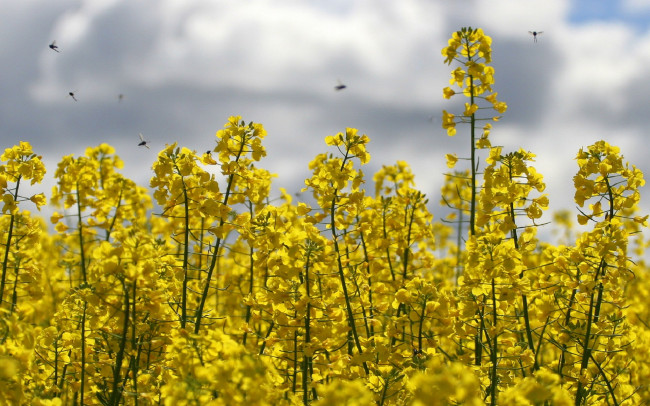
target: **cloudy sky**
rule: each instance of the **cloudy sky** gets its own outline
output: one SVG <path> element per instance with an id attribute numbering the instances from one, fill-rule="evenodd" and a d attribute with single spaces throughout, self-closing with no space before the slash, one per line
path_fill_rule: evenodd
<path id="1" fill-rule="evenodd" d="M 264 124 L 268 132 L 265 167 L 279 175 L 274 184 L 296 192 L 309 174 L 307 163 L 324 148 L 324 137 L 354 126 L 371 138 L 372 161 L 365 170 L 369 178 L 380 167 L 403 159 L 411 163 L 419 188 L 431 198 L 435 210 L 445 170 L 445 153 L 468 154 L 468 133 L 462 129 L 451 139 L 440 126 L 441 109 L 453 110 L 454 103 L 441 98 L 452 68 L 445 65 L 440 52 L 453 32 L 464 26 L 481 27 L 493 40 L 493 55 L 498 95 L 510 108 L 491 133 L 492 142 L 510 150 L 522 147 L 537 154 L 536 168 L 545 175 L 552 209 L 571 208 L 577 150 L 602 139 L 619 146 L 627 159 L 650 175 L 648 120 L 650 48 L 650 0 L 249 0 L 26 0 L 6 2 L 0 15 L 0 148 L 7 148 L 22 140 L 31 142 L 36 152 L 43 156 L 51 177 L 62 155 L 83 153 L 86 147 L 108 142 L 125 162 L 125 174 L 145 186 L 152 174 L 150 167 L 160 149 L 173 141 L 201 152 L 214 146 L 215 134 L 232 114 Z M 140 131 L 150 140 L 151 150 L 136 147 Z M 650 213 L 650 192 L 644 191 L 644 210 Z M 339 79 L 349 87 L 339 92 L 332 90 Z M 529 30 L 544 31 L 535 44 Z M 56 39 L 60 54 L 47 48 Z M 67 96 L 73 90 L 78 102 Z"/>

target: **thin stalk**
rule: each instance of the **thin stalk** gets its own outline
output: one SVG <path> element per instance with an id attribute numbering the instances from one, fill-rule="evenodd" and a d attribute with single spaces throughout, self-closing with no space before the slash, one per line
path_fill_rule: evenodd
<path id="1" fill-rule="evenodd" d="M 615 406 L 618 406 L 619 404 L 616 398 L 614 391 L 614 389 L 611 384 L 609 380 L 606 376 L 604 371 L 601 366 L 593 356 L 594 355 L 590 354 L 590 357 L 593 363 L 595 364 L 603 378 L 608 389 L 608 391 L 611 395 L 612 396 L 612 400 Z"/>
<path id="2" fill-rule="evenodd" d="M 477 315 L 479 316 L 480 321 L 477 332 L 475 338 L 475 346 L 474 350 L 475 356 L 475 365 L 478 366 L 482 365 L 482 336 L 485 329 L 485 319 L 484 321 L 485 313 L 484 315 L 485 309 L 485 296 L 483 296 L 483 302 L 477 311 Z"/>
<path id="3" fill-rule="evenodd" d="M 109 404 L 117 406 L 119 404 L 122 397 L 122 391 L 120 387 L 120 375 L 125 352 L 127 338 L 128 334 L 130 310 L 129 295 L 125 281 L 121 280 L 124 294 L 124 313 L 123 330 L 120 338 L 119 349 L 116 355 L 113 376 L 113 385 L 112 392 Z"/>
<path id="4" fill-rule="evenodd" d="M 368 255 L 367 247 L 363 233 L 363 231 L 360 231 L 361 246 L 362 246 L 364 257 L 364 261 L 366 265 L 367 275 L 368 290 L 369 304 L 368 312 L 369 312 L 368 318 L 373 321 L 374 317 L 373 292 L 372 278 L 370 272 L 370 261 Z M 374 327 L 373 323 L 370 323 L 368 335 L 370 337 L 374 336 Z"/>
<path id="5" fill-rule="evenodd" d="M 410 220 L 409 217 L 409 207 L 406 208 L 404 215 L 405 216 L 404 220 L 405 224 L 409 223 L 408 224 L 407 238 L 404 250 L 402 256 L 403 259 L 402 264 L 402 287 L 406 284 L 408 273 L 407 275 L 408 268 L 410 251 L 412 228 L 415 216 L 415 204 L 411 207 Z M 406 304 L 400 303 L 397 310 L 396 317 L 398 318 L 401 316 L 402 312 L 406 313 Z M 391 346 L 395 344 L 398 338 L 394 337 L 391 340 Z"/>
<path id="6" fill-rule="evenodd" d="M 137 348 L 137 352 L 135 356 L 131 355 L 131 373 L 133 389 L 133 392 L 137 394 L 138 390 L 137 380 L 139 371 L 140 357 L 142 353 L 142 344 L 144 337 L 144 333 L 138 341 L 136 338 L 137 317 L 136 308 L 136 304 L 137 300 L 136 293 L 137 282 L 134 280 L 132 284 L 132 303 L 133 325 L 131 339 L 131 348 Z M 136 406 L 138 406 L 138 400 L 139 396 L 135 396 L 134 402 Z M 146 313 L 143 322 L 147 319 Z"/>
<path id="7" fill-rule="evenodd" d="M 190 232 L 189 205 L 189 199 L 185 182 L 181 175 L 181 179 L 184 203 L 184 236 L 183 259 L 183 277 L 182 288 L 181 311 L 181 327 L 183 330 L 186 326 L 187 320 L 187 300 L 188 282 L 189 274 L 188 276 L 189 266 L 189 236 Z M 179 175 L 181 174 L 180 168 L 176 167 Z"/>
<path id="8" fill-rule="evenodd" d="M 341 259 L 341 254 L 338 242 L 338 237 L 336 233 L 335 220 L 335 211 L 336 197 L 337 193 L 336 192 L 331 205 L 330 213 L 331 221 L 331 228 L 334 246 L 334 251 L 336 252 L 338 271 L 346 304 L 348 323 L 352 333 L 357 350 L 361 354 L 363 353 L 355 323 L 350 299 L 345 280 L 344 270 Z M 369 368 L 364 360 L 363 365 L 364 371 L 369 375 Z"/>
<path id="9" fill-rule="evenodd" d="M 54 386 L 58 386 L 58 375 L 59 353 L 59 337 L 57 337 L 54 341 L 53 343 L 54 347 L 54 371 L 53 380 Z"/>
<path id="10" fill-rule="evenodd" d="M 7 239 L 5 247 L 5 251 L 3 263 L 2 276 L 0 284 L 0 305 L 2 304 L 6 281 L 8 269 L 8 265 L 11 242 L 13 235 L 13 231 L 15 220 L 15 216 L 12 212 L 10 219 L 9 229 L 7 232 Z M 18 192 L 21 176 L 17 178 L 14 195 L 14 201 L 16 201 L 18 197 Z"/>
<path id="11" fill-rule="evenodd" d="M 599 279 L 604 275 L 607 264 L 604 257 L 602 257 L 594 276 L 594 282 L 599 283 L 597 299 L 594 298 L 594 290 L 590 294 L 590 301 L 586 330 L 582 347 L 583 350 L 581 362 L 581 373 L 588 368 L 589 360 L 593 359 L 592 354 L 592 349 L 589 348 L 589 342 L 591 334 L 592 325 L 598 321 L 601 306 L 603 299 L 603 286 Z M 605 179 L 609 200 L 609 206 L 608 212 L 609 221 L 614 217 L 614 198 L 611 186 L 607 176 Z M 575 404 L 577 406 L 581 404 L 586 393 L 583 383 L 579 379 L 576 393 Z M 596 332 L 596 337 L 599 335 Z"/>
<path id="12" fill-rule="evenodd" d="M 426 296 L 423 300 L 422 305 L 422 314 L 421 312 L 418 328 L 418 351 L 422 353 L 423 347 L 423 325 L 425 317 L 426 309 L 426 305 L 427 301 Z"/>
<path id="13" fill-rule="evenodd" d="M 122 203 L 122 198 L 124 190 L 124 182 L 122 181 L 121 180 L 122 186 L 120 189 L 119 194 L 117 201 L 117 206 L 116 204 L 114 215 L 112 219 L 111 223 L 109 227 L 106 231 L 105 234 L 105 241 L 109 241 L 110 240 L 110 236 L 115 225 L 118 217 L 118 212 L 121 207 Z"/>
<path id="14" fill-rule="evenodd" d="M 350 328 L 353 339 L 359 353 L 359 355 L 363 353 L 355 323 L 350 298 L 346 284 L 344 271 L 342 261 L 341 259 L 342 255 L 338 242 L 339 238 L 336 232 L 336 206 L 339 190 L 335 188 L 330 207 L 330 226 L 337 262 L 338 272 L 346 304 L 348 324 Z M 342 171 L 348 158 L 348 152 L 347 150 L 341 164 L 341 169 Z M 363 368 L 366 374 L 370 373 L 367 363 L 363 361 Z"/>
<path id="15" fill-rule="evenodd" d="M 457 238 L 456 244 L 457 248 L 456 257 L 456 270 L 455 274 L 454 283 L 457 288 L 458 285 L 458 280 L 460 276 L 462 267 L 461 265 L 462 251 L 461 249 L 462 235 L 463 211 L 462 206 L 462 199 L 461 202 L 461 206 L 458 210 L 458 215 Z"/>
<path id="16" fill-rule="evenodd" d="M 475 226 L 476 208 L 476 175 L 477 170 L 476 161 L 476 149 L 475 132 L 476 120 L 475 113 L 472 113 L 470 120 L 471 156 L 470 160 L 471 162 L 471 195 L 470 218 L 470 235 L 473 236 L 476 234 Z M 470 95 L 470 102 L 472 106 L 474 103 L 474 87 L 472 75 L 469 75 Z"/>
<path id="17" fill-rule="evenodd" d="M 298 360 L 298 331 L 296 330 L 294 331 L 293 344 L 294 345 L 293 352 L 293 366 L 292 371 L 293 369 L 292 384 L 292 392 L 295 394 L 297 390 L 297 386 Z M 294 317 L 295 319 L 295 314 Z"/>
<path id="18" fill-rule="evenodd" d="M 87 277 L 85 255 L 83 239 L 83 233 L 82 210 L 80 200 L 78 183 L 77 182 L 76 193 L 77 206 L 78 228 L 78 236 L 80 248 L 80 260 L 82 272 L 83 280 L 84 285 L 87 281 Z"/>
<path id="19" fill-rule="evenodd" d="M 526 294 L 522 293 L 522 300 L 524 321 L 528 346 L 529 350 L 535 351 L 535 345 L 533 340 L 528 307 L 528 302 Z M 509 205 L 509 214 L 514 227 L 511 231 L 511 237 L 514 243 L 515 250 L 519 251 L 518 237 L 517 232 L 515 211 L 513 201 Z M 509 181 L 514 182 L 512 170 L 512 162 L 509 162 L 508 169 Z M 524 276 L 524 271 L 523 268 L 518 278 L 522 279 Z M 537 370 L 535 363 L 533 370 Z"/>
<path id="20" fill-rule="evenodd" d="M 222 241 L 222 238 L 217 238 L 214 245 L 211 261 L 208 271 L 203 291 L 201 297 L 199 305 L 195 314 L 195 328 L 194 333 L 198 333 L 200 329 L 205 303 L 209 294 L 211 280 L 218 259 Z M 228 181 L 222 205 L 227 206 L 232 189 L 235 174 L 230 174 L 228 177 Z M 246 136 L 244 135 L 239 146 L 239 150 L 236 155 L 235 162 L 237 162 L 243 153 L 246 142 Z M 222 227 L 225 222 L 224 218 L 219 219 L 219 227 Z"/>
<path id="21" fill-rule="evenodd" d="M 254 257 L 253 259 L 254 250 L 251 245 L 249 252 L 250 261 L 249 268 L 249 295 L 252 297 L 254 290 Z M 251 317 L 251 305 L 246 304 L 245 322 L 247 326 L 249 322 Z M 243 345 L 246 345 L 248 331 L 245 330 L 242 342 L 243 342 Z"/>
<path id="22" fill-rule="evenodd" d="M 306 308 L 305 325 L 305 346 L 309 346 L 311 341 L 310 316 L 311 308 L 310 297 L 310 282 L 309 278 L 310 256 L 308 255 L 306 264 L 305 265 L 305 275 L 304 284 L 305 282 L 306 295 L 308 299 Z M 312 357 L 307 355 L 303 352 L 302 380 L 303 394 L 303 405 L 308 406 L 309 404 L 309 393 L 308 386 L 311 378 L 310 369 L 312 362 Z"/>
<path id="23" fill-rule="evenodd" d="M 266 333 L 265 338 L 266 339 L 269 337 L 275 325 L 273 320 L 272 320 Z M 266 340 L 262 343 L 262 344 L 260 348 L 259 355 L 264 355 L 264 351 L 266 346 Z"/>
<path id="24" fill-rule="evenodd" d="M 87 303 L 84 299 L 83 308 L 81 326 L 81 371 L 80 394 L 80 400 L 81 405 L 84 405 L 85 379 L 85 374 L 86 360 L 85 355 L 86 351 L 85 330 L 86 312 L 87 308 Z"/>
<path id="25" fill-rule="evenodd" d="M 379 406 L 384 406 L 385 402 L 387 398 L 387 394 L 389 386 L 390 380 L 390 376 L 389 376 L 385 379 L 384 384 L 382 390 L 381 398 L 379 402 Z"/>
<path id="26" fill-rule="evenodd" d="M 591 331 L 593 319 L 594 300 L 594 296 L 593 291 L 590 296 L 590 301 L 586 332 L 585 333 L 584 342 L 582 346 L 583 350 L 582 358 L 581 363 L 581 372 L 586 369 L 587 369 L 591 353 L 591 349 L 589 347 L 589 340 L 591 335 Z M 579 378 L 576 394 L 575 401 L 575 405 L 578 406 L 582 404 L 582 401 L 585 395 L 584 386 L 581 380 Z"/>
<path id="27" fill-rule="evenodd" d="M 492 278 L 491 285 L 492 300 L 493 310 L 493 326 L 495 329 L 490 357 L 492 362 L 491 371 L 491 405 L 496 405 L 496 398 L 498 387 L 497 365 L 498 337 L 497 323 L 498 323 L 497 307 L 496 298 L 495 280 L 496 279 Z"/>
<path id="28" fill-rule="evenodd" d="M 388 240 L 388 233 L 386 228 L 387 224 L 386 218 L 387 216 L 387 210 L 390 200 L 387 200 L 382 197 L 382 226 L 383 236 L 385 240 Z M 391 245 L 387 244 L 386 249 L 386 259 L 388 263 L 388 267 L 390 271 L 392 280 L 395 281 L 396 279 L 391 258 L 390 250 L 390 246 Z"/>

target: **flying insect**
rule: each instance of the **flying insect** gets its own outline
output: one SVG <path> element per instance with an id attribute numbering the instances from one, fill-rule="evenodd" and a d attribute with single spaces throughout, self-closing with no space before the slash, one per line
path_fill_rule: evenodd
<path id="1" fill-rule="evenodd" d="M 535 44 L 537 41 L 537 36 L 543 34 L 543 31 L 529 31 L 529 35 L 530 33 L 533 37 Z"/>
<path id="2" fill-rule="evenodd" d="M 139 137 L 141 141 L 138 145 L 139 146 L 143 146 L 147 148 L 148 149 L 150 149 L 151 148 L 147 145 L 148 141 L 144 139 L 143 135 L 140 133 L 139 132 Z"/>
<path id="3" fill-rule="evenodd" d="M 54 40 L 49 46 L 49 48 L 57 52 L 57 53 L 61 52 L 58 50 L 58 46 L 56 44 L 56 40 Z"/>

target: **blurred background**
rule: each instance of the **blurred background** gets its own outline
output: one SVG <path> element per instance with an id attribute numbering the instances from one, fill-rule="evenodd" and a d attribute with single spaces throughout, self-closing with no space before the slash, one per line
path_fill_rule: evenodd
<path id="1" fill-rule="evenodd" d="M 0 150 L 28 140 L 49 168 L 45 185 L 37 188 L 49 195 L 57 162 L 66 154 L 82 155 L 87 147 L 109 142 L 125 162 L 123 173 L 142 185 L 148 185 L 157 151 L 172 142 L 202 152 L 215 146 L 215 134 L 232 114 L 265 125 L 268 156 L 259 165 L 279 175 L 274 184 L 296 193 L 309 175 L 308 162 L 325 149 L 324 138 L 353 126 L 370 137 L 371 162 L 364 169 L 372 193 L 372 173 L 401 159 L 410 163 L 419 188 L 430 197 L 430 208 L 438 219 L 447 212 L 438 205 L 447 152 L 468 157 L 469 145 L 467 127 L 460 127 L 457 135 L 449 138 L 441 127 L 441 109 L 461 114 L 462 97 L 446 100 L 441 97 L 453 68 L 444 64 L 441 52 L 451 34 L 464 26 L 481 27 L 493 40 L 494 89 L 509 107 L 502 120 L 494 125 L 490 140 L 508 150 L 523 148 L 537 154 L 536 169 L 544 175 L 552 209 L 575 209 L 572 180 L 577 168 L 574 158 L 579 149 L 602 139 L 620 147 L 627 160 L 650 175 L 648 120 L 650 48 L 650 0 L 455 0 L 109 0 L 30 0 L 6 2 L 0 15 Z M 152 149 L 138 148 L 138 133 L 143 133 Z M 650 193 L 644 190 L 642 203 L 645 213 L 650 212 Z M 333 89 L 340 81 L 348 87 L 337 92 Z M 529 31 L 542 32 L 535 43 Z"/>

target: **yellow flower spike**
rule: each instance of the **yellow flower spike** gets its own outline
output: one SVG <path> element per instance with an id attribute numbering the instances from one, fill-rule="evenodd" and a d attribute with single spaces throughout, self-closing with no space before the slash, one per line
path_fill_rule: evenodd
<path id="1" fill-rule="evenodd" d="M 479 140 L 475 132 L 478 121 L 483 120 L 498 121 L 498 116 L 484 117 L 478 113 L 486 111 L 484 99 L 497 112 L 503 113 L 507 108 L 506 104 L 496 101 L 496 93 L 491 92 L 494 81 L 494 68 L 488 65 L 491 60 L 491 38 L 485 35 L 481 29 L 464 28 L 453 34 L 448 47 L 443 50 L 443 55 L 447 56 L 446 63 L 450 64 L 452 60 L 457 60 L 461 66 L 456 67 L 451 74 L 450 84 L 458 87 L 464 96 L 468 97 L 469 102 L 465 103 L 465 108 L 462 115 L 455 121 L 456 116 L 443 109 L 442 127 L 447 130 L 448 137 L 457 133 L 457 123 L 472 125 L 470 147 L 472 151 L 470 156 L 471 180 L 470 190 L 469 229 L 471 235 L 476 233 L 477 203 L 476 196 L 478 188 L 477 179 L 478 164 L 476 160 L 476 149 L 492 147 L 489 138 L 491 127 L 485 126 Z M 450 87 L 445 87 L 443 91 L 444 98 L 449 98 L 456 92 Z M 457 47 L 452 51 L 451 46 Z M 448 57 L 453 54 L 453 59 Z M 482 96 L 487 92 L 488 96 Z"/>

